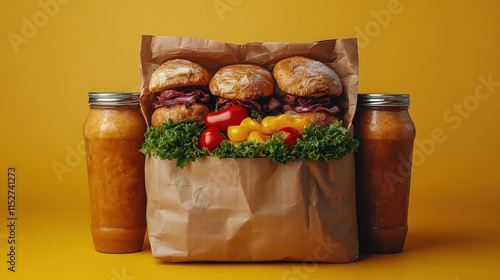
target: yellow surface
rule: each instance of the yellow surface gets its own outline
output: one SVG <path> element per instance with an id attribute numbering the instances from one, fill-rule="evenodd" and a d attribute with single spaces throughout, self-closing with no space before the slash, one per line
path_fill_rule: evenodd
<path id="1" fill-rule="evenodd" d="M 498 169 L 500 131 L 497 124 L 500 101 L 500 37 L 499 2 L 494 0 L 460 1 L 401 0 L 329 1 L 200 0 L 196 1 L 106 1 L 35 0 L 29 1 L 3 1 L 0 5 L 0 67 L 2 91 L 0 106 L 0 187 L 0 279 L 390 279 L 500 279 L 500 227 L 498 215 L 500 211 Z M 88 197 L 82 135 L 82 125 L 88 111 L 87 91 L 137 91 L 140 85 L 139 64 L 140 38 L 141 34 L 190 36 L 240 43 L 256 41 L 309 41 L 358 36 L 360 49 L 360 92 L 406 92 L 412 95 L 411 113 L 417 128 L 410 212 L 410 229 L 405 253 L 390 255 L 362 255 L 357 263 L 336 265 L 288 263 L 234 264 L 162 264 L 151 257 L 150 250 L 128 255 L 105 255 L 94 252 L 89 232 Z M 8 271 L 10 231 L 7 218 L 8 166 L 16 167 L 16 273 Z"/>

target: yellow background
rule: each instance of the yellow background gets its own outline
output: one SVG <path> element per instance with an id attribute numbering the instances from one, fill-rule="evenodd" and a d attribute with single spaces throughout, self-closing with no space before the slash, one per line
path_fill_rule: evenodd
<path id="1" fill-rule="evenodd" d="M 500 57 L 500 2 L 493 0 L 458 1 L 404 0 L 326 1 L 205 0 L 189 1 L 144 0 L 140 1 L 27 0 L 23 1 L 2 1 L 0 5 L 0 71 L 1 75 L 0 130 L 0 279 L 392 279 L 500 279 L 500 230 L 498 214 L 500 210 L 499 159 Z M 141 34 L 190 36 L 239 43 L 258 41 L 312 41 L 335 38 L 358 37 L 360 50 L 360 92 L 405 92 L 411 94 L 412 104 L 410 111 L 418 130 L 415 151 L 409 222 L 410 229 L 404 253 L 391 255 L 362 255 L 359 262 L 341 265 L 288 263 L 243 264 L 163 264 L 152 258 L 149 248 L 137 254 L 123 255 L 105 255 L 94 252 L 89 232 L 87 180 L 82 138 L 82 126 L 88 111 L 87 91 L 138 91 L 140 85 L 139 62 Z M 17 273 L 8 272 L 7 169 L 15 165 L 17 178 Z"/>

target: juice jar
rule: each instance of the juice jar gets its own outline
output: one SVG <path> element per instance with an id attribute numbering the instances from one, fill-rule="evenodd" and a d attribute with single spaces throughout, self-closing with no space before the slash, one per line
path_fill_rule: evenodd
<path id="1" fill-rule="evenodd" d="M 396 253 L 403 251 L 408 229 L 407 220 L 409 203 L 410 183 L 412 167 L 413 144 L 416 134 L 415 126 L 409 114 L 410 98 L 408 94 L 359 94 L 357 111 L 353 121 L 355 136 L 360 142 L 359 150 L 355 155 L 357 205 L 360 252 L 379 253 Z"/>
<path id="2" fill-rule="evenodd" d="M 116 93 L 90 92 L 88 96 L 90 109 L 83 128 L 85 142 L 91 217 L 91 232 L 95 250 L 104 253 L 128 253 L 142 250 L 146 229 L 146 198 L 144 173 L 145 157 L 139 150 L 143 143 L 146 124 L 140 110 L 139 93 Z"/>

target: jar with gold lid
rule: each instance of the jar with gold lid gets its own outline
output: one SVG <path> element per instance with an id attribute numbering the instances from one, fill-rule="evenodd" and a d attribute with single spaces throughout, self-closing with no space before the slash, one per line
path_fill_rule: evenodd
<path id="1" fill-rule="evenodd" d="M 394 253 L 403 251 L 408 229 L 407 222 L 412 164 L 413 144 L 416 133 L 415 126 L 408 111 L 410 104 L 410 96 L 406 94 L 359 94 L 356 114 L 353 121 L 355 136 L 360 142 L 359 151 L 355 154 L 356 168 L 356 183 L 358 220 L 360 251 L 374 253 Z"/>
<path id="2" fill-rule="evenodd" d="M 90 109 L 83 128 L 83 133 L 85 141 L 91 216 L 91 230 L 95 251 L 106 253 L 128 253 L 142 250 L 146 229 L 146 200 L 144 170 L 145 156 L 139 151 L 144 141 L 144 134 L 146 130 L 146 124 L 140 109 L 138 93 L 92 92 L 88 94 Z"/>

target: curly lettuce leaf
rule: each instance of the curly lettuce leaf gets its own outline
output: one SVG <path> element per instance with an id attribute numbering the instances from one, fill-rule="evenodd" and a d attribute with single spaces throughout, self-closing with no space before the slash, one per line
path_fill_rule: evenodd
<path id="1" fill-rule="evenodd" d="M 339 159 L 357 150 L 360 142 L 353 138 L 345 127 L 344 128 L 341 121 L 335 121 L 326 128 L 320 128 L 316 126 L 309 126 L 302 131 L 302 139 L 298 140 L 296 145 L 292 148 L 292 158 L 319 161 L 324 161 L 332 159 Z"/>
<path id="2" fill-rule="evenodd" d="M 176 160 L 176 166 L 181 168 L 185 167 L 188 162 L 194 161 L 202 157 L 205 154 L 197 148 L 198 140 L 202 130 L 194 123 L 183 122 L 175 124 L 170 120 L 159 127 L 153 126 L 148 128 L 145 134 L 145 141 L 140 151 L 145 154 L 154 156 L 161 159 Z"/>

